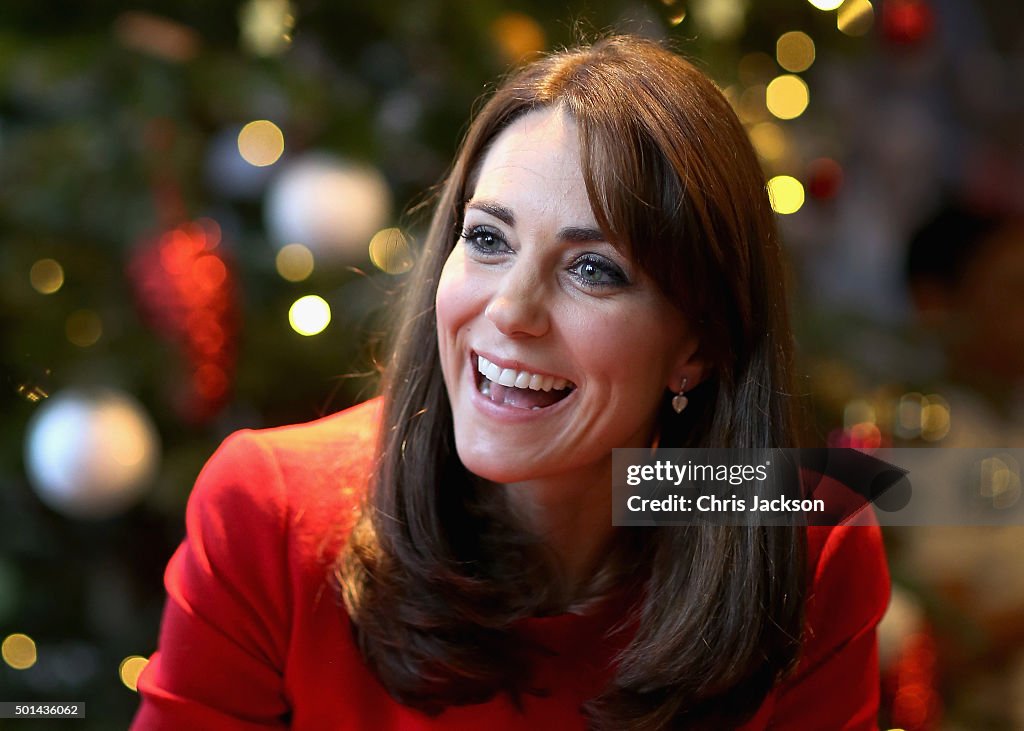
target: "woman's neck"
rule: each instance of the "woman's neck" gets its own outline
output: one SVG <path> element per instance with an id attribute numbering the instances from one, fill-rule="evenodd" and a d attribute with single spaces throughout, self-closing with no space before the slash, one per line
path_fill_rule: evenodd
<path id="1" fill-rule="evenodd" d="M 594 575 L 603 565 L 608 557 L 615 530 L 612 525 L 611 492 L 611 464 L 610 459 L 606 467 L 602 467 L 599 474 L 560 476 L 503 485 L 513 520 L 524 530 L 538 537 L 554 554 L 560 571 L 568 583 L 566 596 L 575 599 L 585 592 Z"/>

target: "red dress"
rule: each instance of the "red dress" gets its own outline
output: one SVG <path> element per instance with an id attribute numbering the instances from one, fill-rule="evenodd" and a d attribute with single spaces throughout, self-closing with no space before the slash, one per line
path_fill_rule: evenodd
<path id="1" fill-rule="evenodd" d="M 257 432 L 242 431 L 227 439 L 200 474 L 187 508 L 187 537 L 169 562 L 165 577 L 168 596 L 157 650 L 137 682 L 142 701 L 132 726 L 135 731 L 202 729 L 233 731 L 294 728 L 306 731 L 469 729 L 520 729 L 569 731 L 585 727 L 579 704 L 598 693 L 607 678 L 611 650 L 602 635 L 617 617 L 565 615 L 527 620 L 522 629 L 558 653 L 538 661 L 538 678 L 551 693 L 543 697 L 525 696 L 525 714 L 520 714 L 502 694 L 481 705 L 453 707 L 434 719 L 395 702 L 363 663 L 351 638 L 347 617 L 326 578 L 351 522 L 353 500 L 366 486 L 371 469 L 372 449 L 380 401 L 372 401 L 311 423 Z M 808 634 L 798 672 L 776 688 L 744 731 L 765 728 L 802 730 L 877 729 L 878 676 L 875 628 L 887 605 L 889 581 L 879 530 L 874 526 L 809 529 L 810 588 L 807 607 Z"/>

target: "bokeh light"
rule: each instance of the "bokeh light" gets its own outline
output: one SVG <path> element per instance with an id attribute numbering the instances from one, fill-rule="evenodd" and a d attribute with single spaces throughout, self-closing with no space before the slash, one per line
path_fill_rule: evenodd
<path id="1" fill-rule="evenodd" d="M 273 56 L 281 53 L 290 45 L 295 22 L 294 11 L 290 0 L 250 0 L 239 8 L 240 37 L 243 45 L 251 52 L 260 56 Z"/>
<path id="2" fill-rule="evenodd" d="M 788 143 L 782 128 L 777 124 L 765 121 L 754 125 L 749 131 L 749 136 L 754 147 L 759 156 L 766 161 L 773 162 L 777 161 L 784 157 L 788 149 Z"/>
<path id="3" fill-rule="evenodd" d="M 491 24 L 491 35 L 506 62 L 512 64 L 520 63 L 540 53 L 546 47 L 546 39 L 544 31 L 538 22 L 528 15 L 516 12 L 503 13 Z"/>
<path id="4" fill-rule="evenodd" d="M 408 271 L 413 266 L 413 260 L 406 237 L 399 228 L 386 228 L 374 235 L 369 246 L 369 253 L 372 263 L 381 270 L 390 274 L 399 274 Z"/>
<path id="5" fill-rule="evenodd" d="M 42 294 L 53 294 L 61 288 L 64 282 L 64 273 L 62 267 L 56 260 L 47 258 L 36 261 L 31 267 L 29 275 L 31 286 L 38 292 Z"/>
<path id="6" fill-rule="evenodd" d="M 856 399 L 851 401 L 845 406 L 843 418 L 844 428 L 849 429 L 859 423 L 876 423 L 876 411 L 873 405 L 869 401 L 862 399 Z"/>
<path id="7" fill-rule="evenodd" d="M 122 683 L 132 691 L 137 691 L 137 682 L 139 676 L 148 663 L 148 659 L 142 656 L 133 655 L 125 658 L 121 663 L 119 667 L 119 676 Z"/>
<path id="8" fill-rule="evenodd" d="M 978 466 L 980 470 L 979 491 L 981 496 L 990 500 L 996 509 L 1005 509 L 1017 503 L 1021 494 L 1021 470 L 1020 463 L 1010 453 L 1001 453 L 994 456 L 981 460 Z"/>
<path id="9" fill-rule="evenodd" d="M 874 22 L 874 8 L 869 0 L 846 0 L 837 14 L 837 28 L 843 33 L 850 36 L 861 36 L 866 34 L 871 28 Z"/>
<path id="10" fill-rule="evenodd" d="M 239 153 L 244 160 L 255 167 L 263 167 L 271 165 L 279 160 L 284 150 L 284 135 L 278 126 L 269 120 L 256 120 L 245 125 L 238 136 L 238 145 Z"/>
<path id="11" fill-rule="evenodd" d="M 743 55 L 738 62 L 738 78 L 743 85 L 750 86 L 760 84 L 765 84 L 777 74 L 776 60 L 768 54 L 763 52 L 751 52 Z"/>
<path id="12" fill-rule="evenodd" d="M 15 633 L 6 637 L 0 647 L 0 654 L 7 665 L 16 670 L 24 670 L 33 666 L 37 660 L 37 651 L 35 642 L 25 634 Z"/>
<path id="13" fill-rule="evenodd" d="M 766 105 L 766 85 L 758 84 L 745 89 L 740 95 L 736 107 L 737 116 L 746 124 L 754 124 L 764 120 L 769 117 Z"/>
<path id="14" fill-rule="evenodd" d="M 904 439 L 915 439 L 920 437 L 922 428 L 922 412 L 924 404 L 924 395 L 915 391 L 901 396 L 897 407 L 894 432 L 897 436 Z"/>
<path id="15" fill-rule="evenodd" d="M 279 275 L 287 281 L 298 282 L 305 280 L 311 275 L 314 269 L 314 258 L 312 253 L 305 245 L 298 243 L 292 243 L 283 247 L 278 253 L 275 259 L 275 266 Z"/>
<path id="16" fill-rule="evenodd" d="M 829 11 L 834 10 L 843 4 L 844 0 L 807 0 L 811 5 L 816 8 L 823 11 Z"/>
<path id="17" fill-rule="evenodd" d="M 792 72 L 802 72 L 809 68 L 815 60 L 815 45 L 810 36 L 801 31 L 791 31 L 780 36 L 776 44 L 776 58 L 780 67 Z"/>
<path id="18" fill-rule="evenodd" d="M 950 407 L 947 400 L 939 394 L 930 394 L 922 399 L 921 424 L 921 437 L 928 441 L 939 441 L 947 435 L 950 429 L 951 421 Z"/>
<path id="19" fill-rule="evenodd" d="M 296 300 L 289 309 L 288 318 L 291 326 L 295 332 L 305 336 L 315 335 L 323 331 L 331 321 L 331 312 L 330 307 L 324 299 L 316 295 L 307 295 Z"/>
<path id="20" fill-rule="evenodd" d="M 768 189 L 772 207 L 776 213 L 787 215 L 797 212 L 803 205 L 805 198 L 803 185 L 796 178 L 786 175 L 778 175 L 768 180 Z"/>
<path id="21" fill-rule="evenodd" d="M 694 21 L 700 30 L 717 40 L 722 40 L 736 38 L 741 35 L 746 26 L 746 15 L 749 5 L 743 0 L 690 0 L 689 7 Z"/>
<path id="22" fill-rule="evenodd" d="M 91 310 L 81 309 L 70 314 L 66 320 L 65 329 L 68 340 L 76 346 L 85 348 L 94 345 L 102 335 L 103 329 L 102 322 L 98 314 Z"/>
<path id="23" fill-rule="evenodd" d="M 806 83 L 799 77 L 794 75 L 783 75 L 775 78 L 768 84 L 766 92 L 766 106 L 773 115 L 781 119 L 787 120 L 799 117 L 806 109 L 809 103 L 809 90 Z"/>

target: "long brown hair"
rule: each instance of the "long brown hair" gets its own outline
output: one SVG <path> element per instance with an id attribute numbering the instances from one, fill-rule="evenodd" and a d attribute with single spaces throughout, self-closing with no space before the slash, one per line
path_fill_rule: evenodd
<path id="1" fill-rule="evenodd" d="M 622 35 L 546 57 L 522 69 L 496 90 L 471 124 L 438 199 L 421 258 L 412 274 L 386 371 L 378 469 L 364 511 L 338 563 L 337 577 L 362 655 L 392 695 L 401 702 L 435 714 L 450 705 L 478 703 L 506 691 L 514 701 L 527 690 L 531 657 L 515 636 L 514 622 L 552 608 L 555 576 L 543 547 L 510 524 L 496 496 L 482 491 L 455 454 L 452 417 L 440 366 L 433 304 L 440 272 L 458 236 L 473 170 L 499 133 L 531 110 L 561 106 L 578 124 L 583 174 L 592 209 L 608 240 L 621 243 L 685 315 L 697 335 L 710 376 L 690 393 L 690 407 L 680 417 L 668 409 L 668 393 L 659 421 L 661 447 L 795 447 L 791 399 L 792 349 L 780 246 L 761 169 L 740 122 L 713 83 L 692 65 L 655 42 Z M 800 646 L 805 578 L 803 528 L 754 526 L 629 529 L 618 534 L 641 566 L 642 600 L 634 607 L 635 637 L 619 656 L 613 681 L 585 709 L 592 727 L 606 729 L 718 728 L 748 719 L 781 676 L 793 666 Z"/>

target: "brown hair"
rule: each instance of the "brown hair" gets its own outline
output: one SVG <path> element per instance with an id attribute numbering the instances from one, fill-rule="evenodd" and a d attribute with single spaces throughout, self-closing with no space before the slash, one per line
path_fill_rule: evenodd
<path id="1" fill-rule="evenodd" d="M 781 252 L 762 172 L 742 126 L 715 85 L 691 64 L 654 42 L 626 36 L 551 55 L 524 68 L 497 89 L 473 121 L 439 196 L 422 256 L 411 278 L 384 383 L 385 405 L 379 445 L 379 469 L 364 512 L 337 566 L 337 576 L 363 657 L 395 699 L 433 714 L 449 705 L 477 703 L 505 691 L 515 700 L 528 689 L 530 654 L 516 638 L 513 622 L 549 610 L 556 601 L 555 576 L 543 548 L 509 524 L 493 495 L 483 495 L 455 454 L 451 411 L 442 378 L 433 305 L 440 271 L 458 237 L 472 172 L 496 137 L 514 121 L 534 109 L 560 106 L 578 123 L 583 173 L 593 212 L 609 241 L 621 243 L 684 314 L 697 335 L 710 376 L 690 393 L 690 407 L 680 416 L 669 410 L 667 396 L 659 420 L 661 447 L 795 447 L 791 400 L 792 352 Z M 592 728 L 720 728 L 749 718 L 781 676 L 793 666 L 800 645 L 805 579 L 803 528 L 754 526 L 626 529 L 618 535 L 642 569 L 643 599 L 633 610 L 638 631 L 619 657 L 611 684 L 585 708 Z"/>

